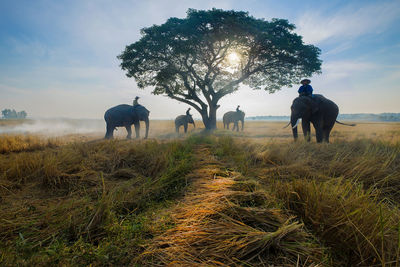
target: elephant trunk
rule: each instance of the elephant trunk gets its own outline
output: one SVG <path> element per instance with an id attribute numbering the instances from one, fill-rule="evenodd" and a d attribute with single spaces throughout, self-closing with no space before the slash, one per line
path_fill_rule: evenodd
<path id="1" fill-rule="evenodd" d="M 193 123 L 194 128 L 196 128 L 194 120 Z"/>
<path id="2" fill-rule="evenodd" d="M 148 137 L 149 127 L 149 118 L 146 118 L 145 121 L 146 131 L 145 135 L 145 139 L 149 138 Z"/>
<path id="3" fill-rule="evenodd" d="M 291 123 L 293 136 L 295 141 L 297 140 L 298 136 L 298 132 L 297 127 L 299 119 L 300 118 L 297 118 L 293 116 L 291 118 Z"/>
<path id="4" fill-rule="evenodd" d="M 241 120 L 242 124 L 242 129 L 241 129 L 243 132 L 244 128 L 244 119 Z"/>

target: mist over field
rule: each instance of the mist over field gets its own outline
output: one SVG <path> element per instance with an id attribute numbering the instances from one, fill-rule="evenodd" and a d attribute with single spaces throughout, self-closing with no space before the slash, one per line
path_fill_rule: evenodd
<path id="1" fill-rule="evenodd" d="M 57 136 L 69 134 L 80 134 L 91 133 L 104 132 L 105 125 L 104 120 L 96 119 L 72 119 L 62 118 L 56 119 L 32 119 L 19 121 L 14 124 L 6 124 L 0 125 L 0 134 L 41 134 L 51 136 Z"/>

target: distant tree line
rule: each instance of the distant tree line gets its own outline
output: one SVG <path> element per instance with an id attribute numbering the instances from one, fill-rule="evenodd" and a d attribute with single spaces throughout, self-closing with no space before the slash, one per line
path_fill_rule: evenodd
<path id="1" fill-rule="evenodd" d="M 27 112 L 23 110 L 24 111 L 17 112 L 13 109 L 5 109 L 3 110 L 2 111 L 2 115 L 4 119 L 25 119 L 27 116 Z"/>
<path id="2" fill-rule="evenodd" d="M 338 119 L 341 120 L 363 121 L 378 121 L 399 122 L 400 120 L 400 113 L 388 113 L 374 114 L 360 113 L 358 114 L 339 114 Z M 276 121 L 286 121 L 290 119 L 290 116 L 255 116 L 251 117 L 246 117 L 247 120 L 255 120 Z"/>

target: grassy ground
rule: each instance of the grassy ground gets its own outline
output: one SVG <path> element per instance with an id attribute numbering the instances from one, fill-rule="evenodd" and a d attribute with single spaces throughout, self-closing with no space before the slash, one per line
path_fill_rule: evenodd
<path id="1" fill-rule="evenodd" d="M 171 121 L 152 122 L 150 140 L 123 140 L 124 130 L 118 131 L 116 140 L 109 141 L 101 140 L 103 133 L 48 138 L 42 135 L 1 135 L 0 140 L 0 206 L 2 213 L 0 220 L 0 265 L 10 266 L 55 265 L 71 266 L 84 265 L 100 266 L 105 265 L 246 265 L 252 266 L 271 264 L 282 266 L 396 266 L 400 264 L 400 141 L 400 123 L 362 123 L 355 127 L 335 126 L 331 144 L 324 144 L 292 142 L 290 130 L 282 128 L 285 123 L 248 122 L 244 132 L 234 133 L 220 129 L 213 136 L 199 134 L 196 128 L 188 138 L 174 134 Z"/>

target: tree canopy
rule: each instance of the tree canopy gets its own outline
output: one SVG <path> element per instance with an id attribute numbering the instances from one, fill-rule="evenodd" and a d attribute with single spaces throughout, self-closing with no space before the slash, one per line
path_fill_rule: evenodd
<path id="1" fill-rule="evenodd" d="M 238 90 L 240 84 L 244 84 L 254 89 L 263 89 L 271 93 L 275 92 L 283 87 L 298 83 L 301 78 L 320 72 L 321 62 L 319 58 L 320 50 L 312 45 L 304 45 L 302 37 L 293 32 L 296 26 L 283 19 L 273 19 L 269 21 L 254 18 L 246 12 L 229 11 L 214 9 L 205 11 L 189 9 L 185 19 L 171 18 L 161 25 L 155 25 L 141 30 L 142 36 L 140 40 L 127 46 L 122 54 L 117 57 L 121 60 L 121 68 L 127 72 L 127 76 L 135 79 L 140 88 L 153 87 L 152 93 L 158 95 L 163 94 L 171 98 L 188 104 L 196 109 L 201 115 L 207 129 L 216 128 L 216 111 L 219 106 L 218 102 L 221 98 Z"/>

